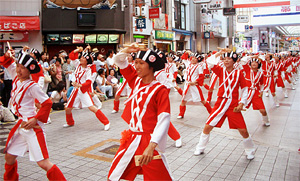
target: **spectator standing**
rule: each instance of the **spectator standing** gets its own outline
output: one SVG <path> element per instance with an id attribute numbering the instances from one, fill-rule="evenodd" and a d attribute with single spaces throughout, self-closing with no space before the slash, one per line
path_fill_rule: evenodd
<path id="1" fill-rule="evenodd" d="M 4 106 L 6 107 L 8 106 L 9 98 L 10 100 L 10 95 L 12 88 L 12 80 L 11 76 L 7 70 L 8 69 L 4 68 L 4 85 L 2 101 Z"/>
<path id="2" fill-rule="evenodd" d="M 110 69 L 109 71 L 109 75 L 107 77 L 107 81 L 109 86 L 110 84 L 113 88 L 113 94 L 114 96 L 118 88 L 118 80 L 115 76 L 115 71 L 114 69 Z"/>
<path id="3" fill-rule="evenodd" d="M 108 50 L 106 62 L 107 62 L 108 66 L 109 69 L 113 69 L 115 67 L 113 66 L 114 64 L 113 58 L 114 54 L 114 50 L 110 50 L 112 49 Z"/>
<path id="4" fill-rule="evenodd" d="M 40 62 L 42 66 L 44 75 L 44 77 L 50 77 L 49 70 L 50 70 L 50 66 L 48 62 L 49 56 L 50 55 L 46 52 L 42 52 L 41 55 L 41 62 Z M 45 78 L 45 81 L 43 89 L 44 92 L 47 93 L 48 87 L 50 82 L 47 82 Z"/>
<path id="5" fill-rule="evenodd" d="M 108 67 L 106 63 L 103 55 L 102 54 L 98 54 L 97 57 L 97 58 L 94 62 L 94 63 L 96 66 L 96 71 L 98 72 L 99 69 L 104 69 L 106 73 L 106 70 Z"/>
<path id="6" fill-rule="evenodd" d="M 66 63 L 63 64 L 62 68 L 66 84 L 66 90 L 68 90 L 70 86 L 70 82 L 72 77 L 73 72 L 75 71 L 75 67 L 72 65 L 71 64 L 71 60 L 67 55 L 66 59 Z"/>
<path id="7" fill-rule="evenodd" d="M 52 58 L 50 62 L 49 63 L 50 65 L 55 64 L 57 57 L 58 59 L 58 54 L 55 54 Z"/>
<path id="8" fill-rule="evenodd" d="M 59 58 L 57 58 L 55 64 L 52 64 L 51 69 L 51 75 L 55 84 L 58 84 L 59 81 L 62 81 L 62 72 L 61 59 Z"/>

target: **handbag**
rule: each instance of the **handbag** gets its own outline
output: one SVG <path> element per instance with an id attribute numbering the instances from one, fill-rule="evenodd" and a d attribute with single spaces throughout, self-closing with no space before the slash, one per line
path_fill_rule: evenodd
<path id="1" fill-rule="evenodd" d="M 52 80 L 51 77 L 47 74 L 45 74 L 44 77 L 44 81 L 45 83 L 49 83 L 53 81 Z"/>

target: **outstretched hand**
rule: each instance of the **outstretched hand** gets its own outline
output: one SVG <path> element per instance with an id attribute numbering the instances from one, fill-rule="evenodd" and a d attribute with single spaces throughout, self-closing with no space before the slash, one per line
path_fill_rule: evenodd
<path id="1" fill-rule="evenodd" d="M 122 51 L 122 52 L 127 53 L 138 52 L 140 50 L 140 46 L 136 43 L 133 43 L 125 47 Z"/>
<path id="2" fill-rule="evenodd" d="M 6 57 L 4 58 L 11 58 L 15 57 L 15 51 L 12 49 L 11 49 L 7 50 L 7 51 L 4 56 Z"/>

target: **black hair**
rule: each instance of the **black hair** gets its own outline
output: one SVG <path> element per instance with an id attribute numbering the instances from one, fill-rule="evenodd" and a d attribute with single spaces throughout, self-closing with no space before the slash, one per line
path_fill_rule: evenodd
<path id="1" fill-rule="evenodd" d="M 99 75 L 102 75 L 104 71 L 105 70 L 101 68 L 97 71 Z"/>
<path id="2" fill-rule="evenodd" d="M 61 92 L 65 87 L 65 83 L 63 81 L 59 81 L 57 85 L 56 84 L 56 88 L 57 92 Z"/>
<path id="3" fill-rule="evenodd" d="M 54 59 L 54 57 L 58 57 L 58 54 L 56 54 L 51 58 Z"/>
<path id="4" fill-rule="evenodd" d="M 114 50 L 110 49 L 109 49 L 106 55 L 108 58 L 110 54 L 114 52 Z"/>
<path id="5" fill-rule="evenodd" d="M 41 52 L 40 56 L 41 54 L 41 56 L 45 54 L 50 54 L 47 52 L 43 52 L 45 51 Z"/>
<path id="6" fill-rule="evenodd" d="M 258 64 L 258 68 L 259 70 L 261 66 L 261 62 L 254 61 L 251 61 L 249 62 L 250 68 L 252 63 L 253 62 L 259 63 Z"/>
<path id="7" fill-rule="evenodd" d="M 111 71 L 112 70 L 114 71 L 114 76 L 116 73 L 117 72 L 113 69 L 110 69 L 109 70 L 109 76 Z"/>
<path id="8" fill-rule="evenodd" d="M 60 58 L 56 58 L 56 62 L 59 62 L 61 65 L 61 59 Z"/>

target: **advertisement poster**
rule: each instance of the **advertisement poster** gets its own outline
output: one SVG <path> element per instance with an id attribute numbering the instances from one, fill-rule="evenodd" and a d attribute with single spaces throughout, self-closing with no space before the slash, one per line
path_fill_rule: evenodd
<path id="1" fill-rule="evenodd" d="M 109 43 L 119 43 L 119 34 L 109 34 Z"/>
<path id="2" fill-rule="evenodd" d="M 72 34 L 60 34 L 60 44 L 72 44 Z"/>
<path id="3" fill-rule="evenodd" d="M 97 37 L 96 39 L 96 34 L 88 34 L 90 35 L 86 35 L 85 38 L 85 43 L 87 44 L 91 44 L 96 43 Z"/>
<path id="4" fill-rule="evenodd" d="M 102 44 L 107 44 L 108 42 L 108 34 L 98 34 L 97 37 L 97 43 Z"/>
<path id="5" fill-rule="evenodd" d="M 48 34 L 47 37 L 47 44 L 59 44 L 59 34 Z"/>
<path id="6" fill-rule="evenodd" d="M 84 42 L 84 34 L 73 34 L 73 44 L 83 44 Z"/>

